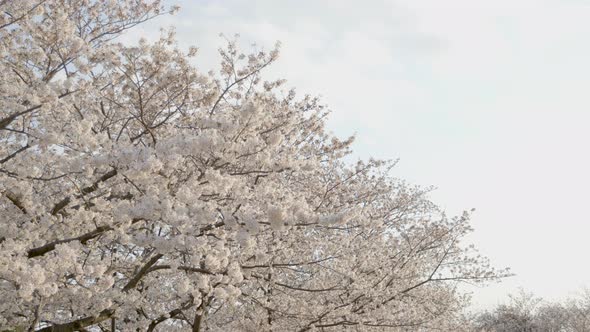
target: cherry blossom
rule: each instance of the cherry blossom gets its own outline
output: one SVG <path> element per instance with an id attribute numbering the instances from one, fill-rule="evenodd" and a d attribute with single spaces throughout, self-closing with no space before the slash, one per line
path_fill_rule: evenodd
<path id="1" fill-rule="evenodd" d="M 297 97 L 293 90 L 284 91 L 284 80 L 265 82 L 260 74 L 279 57 L 278 48 L 243 55 L 232 39 L 220 52 L 221 71 L 211 74 L 202 73 L 190 63 L 198 49 L 181 50 L 177 45 L 173 30 L 164 30 L 156 42 L 141 40 L 135 45 L 119 44 L 117 37 L 146 20 L 178 10 L 152 0 L 25 0 L 0 2 L 0 94 L 0 331 L 97 331 L 113 327 L 119 331 L 289 331 L 442 329 L 456 330 L 461 311 L 468 299 L 456 286 L 460 283 L 493 280 L 507 273 L 495 270 L 461 240 L 471 231 L 468 214 L 449 218 L 428 199 L 428 191 L 392 177 L 392 162 L 373 160 L 345 163 L 354 138 L 341 140 L 327 133 L 325 119 L 329 112 L 319 99 L 311 96 Z"/>

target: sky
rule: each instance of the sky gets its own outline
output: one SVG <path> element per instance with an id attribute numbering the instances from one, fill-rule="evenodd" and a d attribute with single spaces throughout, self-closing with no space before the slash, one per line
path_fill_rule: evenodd
<path id="1" fill-rule="evenodd" d="M 472 289 L 474 306 L 489 307 L 506 301 L 508 294 L 517 292 L 520 287 L 548 300 L 560 300 L 590 286 L 590 266 L 584 258 L 590 247 L 589 217 L 590 159 L 588 147 L 590 140 L 590 95 L 587 91 L 590 81 L 590 0 L 376 0 L 354 1 L 290 0 L 224 1 L 171 0 L 164 3 L 181 5 L 182 10 L 174 16 L 164 16 L 134 30 L 127 40 L 141 36 L 151 39 L 157 37 L 159 27 L 175 26 L 181 47 L 193 45 L 200 49 L 195 65 L 203 71 L 217 70 L 219 61 L 217 50 L 223 43 L 220 33 L 230 36 L 238 33 L 246 51 L 255 43 L 257 48 L 271 49 L 277 39 L 282 42 L 280 59 L 267 71 L 266 78 L 283 78 L 301 94 L 320 95 L 332 111 L 327 125 L 338 137 L 356 135 L 354 158 L 400 159 L 392 175 L 416 184 L 437 187 L 430 197 L 452 215 L 474 207 L 473 225 L 475 230 L 469 239 L 499 268 L 510 266 L 516 276 L 484 288 Z"/>

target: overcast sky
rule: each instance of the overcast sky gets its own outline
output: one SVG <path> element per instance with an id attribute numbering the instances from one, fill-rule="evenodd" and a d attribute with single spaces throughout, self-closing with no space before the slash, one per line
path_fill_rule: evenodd
<path id="1" fill-rule="evenodd" d="M 589 154 L 590 126 L 590 0 L 487 0 L 297 1 L 190 1 L 167 1 L 183 7 L 179 14 L 160 18 L 135 31 L 129 38 L 140 35 L 151 38 L 158 35 L 157 27 L 175 25 L 182 46 L 195 45 L 201 51 L 196 63 L 203 71 L 218 69 L 217 48 L 223 43 L 218 35 L 239 33 L 245 45 L 254 43 L 269 50 L 277 39 L 283 43 L 281 57 L 267 77 L 283 77 L 299 92 L 321 95 L 332 111 L 328 126 L 339 136 L 357 135 L 355 158 L 401 159 L 393 174 L 417 184 L 437 186 L 431 198 L 452 213 L 476 207 L 473 223 L 476 230 L 471 239 L 497 267 L 510 266 L 517 276 L 486 288 L 474 290 L 475 306 L 487 306 L 506 301 L 506 295 L 522 287 L 548 299 L 558 299 L 590 286 L 590 266 L 586 255 L 590 250 L 589 217 L 590 159 Z"/>

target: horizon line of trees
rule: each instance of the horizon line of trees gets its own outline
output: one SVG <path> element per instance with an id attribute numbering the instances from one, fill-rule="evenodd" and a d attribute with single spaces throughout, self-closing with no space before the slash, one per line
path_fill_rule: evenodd
<path id="1" fill-rule="evenodd" d="M 470 314 L 470 331 L 475 332 L 590 332 L 590 290 L 584 289 L 578 294 L 560 301 L 546 301 L 530 292 L 525 291 L 521 289 L 517 294 L 510 295 L 508 302 L 487 310 L 479 310 Z"/>

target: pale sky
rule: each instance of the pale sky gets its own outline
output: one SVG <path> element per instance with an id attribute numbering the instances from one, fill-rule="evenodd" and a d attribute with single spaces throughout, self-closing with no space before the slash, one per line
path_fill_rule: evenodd
<path id="1" fill-rule="evenodd" d="M 332 111 L 328 127 L 340 137 L 357 134 L 354 157 L 361 158 L 401 159 L 393 175 L 424 186 L 435 185 L 438 189 L 430 196 L 451 214 L 475 207 L 473 241 L 496 267 L 510 267 L 517 276 L 483 289 L 474 289 L 474 305 L 487 307 L 505 301 L 507 295 L 521 287 L 549 300 L 562 298 L 590 286 L 590 266 L 586 259 L 590 233 L 589 219 L 590 159 L 588 150 L 590 117 L 590 0 L 444 0 L 338 1 L 300 0 L 296 1 L 254 0 L 192 1 L 167 1 L 183 7 L 179 14 L 160 18 L 136 30 L 130 38 L 141 35 L 151 39 L 158 35 L 158 27 L 176 26 L 181 46 L 196 45 L 201 52 L 195 63 L 203 72 L 218 68 L 217 48 L 224 42 L 218 35 L 239 33 L 246 48 L 252 43 L 269 50 L 277 39 L 282 42 L 281 57 L 268 72 L 268 78 L 284 78 L 300 93 L 321 95 Z"/>

